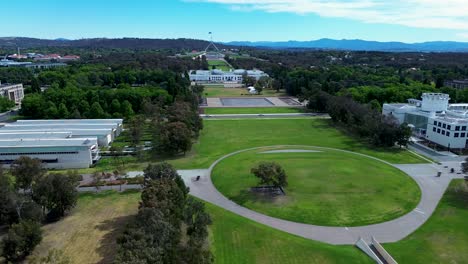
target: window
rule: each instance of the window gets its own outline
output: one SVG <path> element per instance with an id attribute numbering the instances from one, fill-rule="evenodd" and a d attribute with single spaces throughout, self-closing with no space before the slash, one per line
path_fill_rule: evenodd
<path id="1" fill-rule="evenodd" d="M 467 126 L 466 128 L 466 126 L 462 126 L 462 130 L 461 128 L 462 131 L 466 131 Z"/>
<path id="2" fill-rule="evenodd" d="M 436 127 L 433 127 L 433 132 L 436 132 Z"/>
<path id="3" fill-rule="evenodd" d="M 446 128 L 446 124 L 444 122 L 443 126 L 444 130 Z"/>
<path id="4" fill-rule="evenodd" d="M 445 135 L 445 130 L 442 130 L 442 135 Z"/>
<path id="5" fill-rule="evenodd" d="M 437 121 L 434 121 L 433 125 L 434 124 L 435 127 L 437 125 Z"/>
<path id="6" fill-rule="evenodd" d="M 461 133 L 461 136 L 462 138 L 465 137 L 465 133 Z"/>
<path id="7" fill-rule="evenodd" d="M 451 130 L 451 125 L 447 125 L 447 129 L 450 130 Z"/>
<path id="8" fill-rule="evenodd" d="M 461 130 L 460 129 L 460 126 L 456 126 L 455 129 L 457 131 Z"/>
<path id="9" fill-rule="evenodd" d="M 456 138 L 460 137 L 459 136 L 459 133 L 455 133 L 454 136 Z"/>
<path id="10" fill-rule="evenodd" d="M 440 122 L 438 122 L 438 127 L 441 127 L 442 123 Z"/>
<path id="11" fill-rule="evenodd" d="M 438 129 L 437 128 L 437 133 L 441 134 L 440 133 L 440 131 L 442 130 Z"/>
<path id="12" fill-rule="evenodd" d="M 450 133 L 451 132 L 447 131 L 446 136 L 449 137 L 450 137 Z"/>

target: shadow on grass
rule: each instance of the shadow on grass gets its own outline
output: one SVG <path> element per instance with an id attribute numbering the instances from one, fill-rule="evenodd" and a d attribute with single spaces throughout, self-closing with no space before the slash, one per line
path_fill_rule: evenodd
<path id="1" fill-rule="evenodd" d="M 235 202 L 240 205 L 244 205 L 246 203 L 250 201 L 255 203 L 257 202 L 264 203 L 279 204 L 283 203 L 287 200 L 287 196 L 283 195 L 279 195 L 268 193 L 254 192 L 250 190 L 241 190 L 239 194 L 235 196 L 234 196 L 230 198 Z"/>
<path id="2" fill-rule="evenodd" d="M 94 199 L 98 198 L 104 198 L 115 195 L 127 195 L 131 194 L 138 193 L 141 191 L 137 189 L 129 189 L 121 192 L 119 192 L 115 190 L 108 190 L 96 192 L 95 191 L 85 192 L 80 193 L 79 196 L 80 199 L 86 198 L 90 198 Z"/>
<path id="3" fill-rule="evenodd" d="M 109 264 L 114 262 L 115 257 L 117 253 L 117 239 L 122 233 L 125 227 L 128 223 L 134 219 L 134 215 L 130 215 L 126 216 L 123 216 L 109 220 L 107 220 L 99 224 L 96 228 L 101 231 L 106 231 L 107 233 L 101 240 L 98 248 L 97 249 L 97 253 L 103 258 L 97 263 L 102 264 Z"/>
<path id="4" fill-rule="evenodd" d="M 442 201 L 452 207 L 459 209 L 464 209 L 464 210 L 468 209 L 468 184 L 462 180 L 459 181 L 453 184 L 455 186 L 451 186 Z"/>

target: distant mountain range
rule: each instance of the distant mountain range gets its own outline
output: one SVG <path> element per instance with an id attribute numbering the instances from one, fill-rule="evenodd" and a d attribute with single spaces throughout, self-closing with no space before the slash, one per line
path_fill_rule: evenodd
<path id="1" fill-rule="evenodd" d="M 278 49 L 293 48 L 331 49 L 361 51 L 376 51 L 399 52 L 468 52 L 468 42 L 439 41 L 418 43 L 388 42 L 369 41 L 356 39 L 357 40 L 344 40 L 322 39 L 309 41 L 289 41 L 281 42 L 261 41 L 257 42 L 239 41 L 228 42 L 223 44 L 238 46 L 261 47 Z"/>
<path id="2" fill-rule="evenodd" d="M 321 39 L 310 41 L 292 41 L 278 42 L 262 41 L 258 42 L 236 41 L 216 44 L 220 48 L 227 48 L 235 46 L 253 47 L 257 47 L 279 49 L 289 49 L 293 48 L 304 49 L 332 49 L 341 50 L 364 51 L 406 52 L 468 52 L 468 42 L 461 42 L 441 41 L 417 43 L 389 42 L 383 42 L 359 40 L 343 40 Z M 106 38 L 98 38 L 71 40 L 63 38 L 51 39 L 43 39 L 20 37 L 0 37 L 0 47 L 16 48 L 53 47 L 82 47 L 105 48 L 146 49 L 204 50 L 209 43 L 208 41 L 182 38 L 178 39 L 154 39 L 132 38 L 120 38 L 116 39 Z"/>

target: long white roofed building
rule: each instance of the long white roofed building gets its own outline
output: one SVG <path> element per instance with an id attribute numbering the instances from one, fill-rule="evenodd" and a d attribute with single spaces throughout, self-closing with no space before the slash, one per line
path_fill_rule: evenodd
<path id="1" fill-rule="evenodd" d="M 100 159 L 99 147 L 105 147 L 112 143 L 115 137 L 119 136 L 122 130 L 122 119 L 115 119 L 109 120 L 105 119 L 95 120 L 89 120 L 82 119 L 78 120 L 23 120 L 13 123 L 6 124 L 0 128 L 0 163 L 9 166 L 13 161 L 21 156 L 27 156 L 41 160 L 46 168 L 61 169 L 87 168 L 91 166 Z"/>

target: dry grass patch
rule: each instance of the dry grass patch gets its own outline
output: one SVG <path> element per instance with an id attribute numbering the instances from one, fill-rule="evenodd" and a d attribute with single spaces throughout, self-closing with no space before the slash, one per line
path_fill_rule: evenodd
<path id="1" fill-rule="evenodd" d="M 140 192 L 127 192 L 122 193 L 112 192 L 103 192 L 99 194 L 82 194 L 79 199 L 76 208 L 74 208 L 71 214 L 59 222 L 47 225 L 43 227 L 44 234 L 42 243 L 34 251 L 33 256 L 42 256 L 47 255 L 48 251 L 53 248 L 61 250 L 71 259 L 72 263 L 112 263 L 116 248 L 116 238 L 122 231 L 126 223 L 131 217 L 137 213 L 140 196 Z"/>

